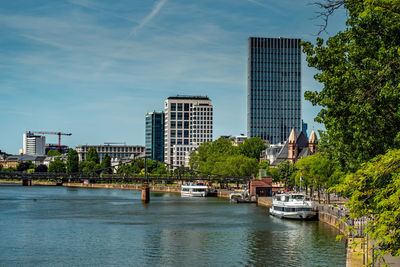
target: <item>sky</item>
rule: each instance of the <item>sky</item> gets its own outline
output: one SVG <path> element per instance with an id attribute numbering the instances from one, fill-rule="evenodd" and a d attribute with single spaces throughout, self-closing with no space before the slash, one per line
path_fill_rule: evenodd
<path id="1" fill-rule="evenodd" d="M 247 37 L 275 37 L 298 38 L 315 43 L 322 20 L 316 18 L 318 9 L 310 4 L 311 0 L 145 0 L 67 0 L 63 1 L 41 0 L 15 0 L 1 2 L 0 11 L 0 150 L 15 155 L 22 146 L 22 134 L 27 131 L 47 131 L 73 133 L 62 137 L 62 143 L 71 147 L 88 144 L 97 145 L 107 142 L 120 142 L 132 145 L 144 145 L 145 114 L 153 110 L 162 111 L 166 97 L 178 95 L 206 95 L 211 99 L 214 107 L 214 139 L 222 135 L 247 134 Z M 319 110 L 303 98 L 302 105 L 302 118 L 308 125 L 308 134 L 313 130 L 322 130 L 324 126 L 313 121 Z M 302 90 L 319 91 L 323 86 L 312 78 L 316 71 L 308 66 L 302 54 Z M 346 14 L 343 10 L 334 14 L 330 19 L 327 31 L 319 36 L 325 39 L 345 29 Z M 59 138 L 55 135 L 46 135 L 46 143 L 57 143 Z"/>

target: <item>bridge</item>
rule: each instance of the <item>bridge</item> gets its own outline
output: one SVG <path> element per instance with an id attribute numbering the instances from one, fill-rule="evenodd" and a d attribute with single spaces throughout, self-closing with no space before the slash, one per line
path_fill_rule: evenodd
<path id="1" fill-rule="evenodd" d="M 15 181 L 21 181 L 23 186 L 31 186 L 33 181 L 39 181 L 52 182 L 59 186 L 61 186 L 66 183 L 106 184 L 142 184 L 142 200 L 146 203 L 150 201 L 150 189 L 149 184 L 171 184 L 175 183 L 182 184 L 189 182 L 193 182 L 200 181 L 218 184 L 223 188 L 230 184 L 234 183 L 238 186 L 241 184 L 248 184 L 253 177 L 246 177 L 226 176 L 209 173 L 204 173 L 188 169 L 176 172 L 171 172 L 167 175 L 161 175 L 163 176 L 148 174 L 146 170 L 145 175 L 128 175 L 111 173 L 113 174 L 103 173 L 108 169 L 103 169 L 85 173 L 81 172 L 77 173 L 59 173 L 37 172 L 0 172 L 0 179 Z"/>

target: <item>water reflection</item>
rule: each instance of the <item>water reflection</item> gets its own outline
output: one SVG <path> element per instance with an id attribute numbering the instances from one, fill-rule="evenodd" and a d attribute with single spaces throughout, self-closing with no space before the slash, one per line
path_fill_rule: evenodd
<path id="1" fill-rule="evenodd" d="M 142 205 L 140 198 L 140 192 L 125 190 L 93 189 L 83 189 L 59 187 L 36 187 L 6 186 L 0 185 L 0 226 L 2 238 L 0 242 L 0 251 L 7 251 L 0 254 L 0 263 L 7 265 L 96 265 L 113 265 L 200 266 L 210 265 L 215 266 L 341 266 L 345 266 L 345 252 L 343 244 L 335 241 L 336 231 L 327 225 L 317 222 L 288 221 L 269 216 L 266 209 L 250 205 L 238 205 L 222 199 L 212 198 L 182 198 L 176 194 L 152 193 L 150 204 Z"/>

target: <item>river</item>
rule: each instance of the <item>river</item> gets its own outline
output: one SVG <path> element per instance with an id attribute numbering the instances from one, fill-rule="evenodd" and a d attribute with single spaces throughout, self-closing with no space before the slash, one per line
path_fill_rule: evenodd
<path id="1" fill-rule="evenodd" d="M 0 266 L 94 266 L 227 266 L 345 266 L 345 252 L 344 243 L 335 240 L 339 232 L 330 226 L 321 222 L 288 221 L 269 216 L 265 208 L 250 204 L 231 204 L 227 199 L 213 198 L 183 198 L 177 194 L 152 192 L 150 204 L 142 204 L 140 192 L 127 190 L 70 188 L 64 187 L 40 186 L 24 187 L 17 185 L 0 184 Z"/>

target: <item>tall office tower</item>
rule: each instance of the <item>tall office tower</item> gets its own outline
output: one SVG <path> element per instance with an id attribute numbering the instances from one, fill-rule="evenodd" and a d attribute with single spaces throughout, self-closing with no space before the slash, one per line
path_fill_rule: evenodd
<path id="1" fill-rule="evenodd" d="M 291 129 L 295 128 L 296 133 L 301 130 L 301 60 L 300 39 L 274 38 L 266 38 L 250 37 L 248 40 L 248 85 L 247 108 L 247 134 L 249 138 L 257 136 L 273 144 L 281 143 L 288 139 Z"/>
<path id="2" fill-rule="evenodd" d="M 159 161 L 164 161 L 164 112 L 155 112 L 146 113 L 145 141 L 145 154 L 147 158 Z"/>
<path id="3" fill-rule="evenodd" d="M 191 151 L 195 150 L 201 143 L 205 142 L 212 141 L 213 127 L 213 109 L 211 101 L 207 96 L 177 96 L 175 97 L 169 97 L 165 102 L 165 125 L 164 162 L 168 164 L 172 167 L 177 167 L 185 165 L 185 157 L 187 158 Z M 186 166 L 188 161 L 186 160 Z"/>
<path id="4" fill-rule="evenodd" d="M 31 132 L 27 132 L 23 134 L 23 154 L 32 155 L 37 155 L 41 156 L 45 155 L 45 136 L 41 136 L 35 135 Z"/>

